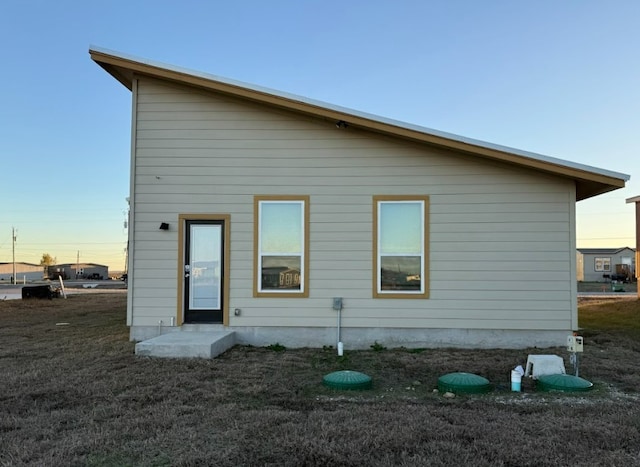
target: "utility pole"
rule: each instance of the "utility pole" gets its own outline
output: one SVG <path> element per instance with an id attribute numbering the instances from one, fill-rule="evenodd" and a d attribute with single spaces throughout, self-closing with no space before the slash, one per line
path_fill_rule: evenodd
<path id="1" fill-rule="evenodd" d="M 16 232 L 14 227 L 12 227 L 12 247 L 13 263 L 13 267 L 12 284 L 16 284 L 16 276 L 17 272 L 16 271 L 15 250 L 15 243 L 17 238 L 15 232 Z"/>
<path id="2" fill-rule="evenodd" d="M 80 272 L 79 265 L 79 249 L 77 252 L 76 273 L 76 281 L 79 277 L 79 270 Z"/>

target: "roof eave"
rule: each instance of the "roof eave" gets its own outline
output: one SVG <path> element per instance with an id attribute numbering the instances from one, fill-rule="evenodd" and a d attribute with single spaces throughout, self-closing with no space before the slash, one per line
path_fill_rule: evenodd
<path id="1" fill-rule="evenodd" d="M 122 84 L 130 90 L 137 74 L 158 78 L 230 95 L 331 121 L 346 121 L 349 126 L 431 145 L 472 155 L 532 169 L 572 179 L 576 182 L 576 201 L 581 200 L 622 188 L 629 179 L 628 175 L 582 165 L 502 146 L 496 145 L 403 123 L 307 99 L 209 75 L 140 59 L 97 48 L 91 48 L 89 52 L 92 59 Z"/>

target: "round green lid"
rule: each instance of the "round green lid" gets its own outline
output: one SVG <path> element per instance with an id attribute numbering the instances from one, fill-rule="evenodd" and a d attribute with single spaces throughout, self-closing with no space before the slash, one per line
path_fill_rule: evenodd
<path id="1" fill-rule="evenodd" d="M 357 390 L 370 389 L 372 386 L 372 378 L 366 374 L 355 371 L 347 370 L 338 371 L 328 374 L 323 377 L 323 384 L 328 387 L 336 389 Z"/>
<path id="2" fill-rule="evenodd" d="M 438 389 L 442 392 L 465 393 L 485 393 L 491 391 L 491 383 L 485 378 L 475 374 L 460 372 L 451 373 L 441 376 L 438 380 Z"/>
<path id="3" fill-rule="evenodd" d="M 576 376 L 564 374 L 555 374 L 553 375 L 542 375 L 537 378 L 537 388 L 542 391 L 551 391 L 553 390 L 570 392 L 577 391 L 587 391 L 593 389 L 593 384 L 586 380 Z"/>

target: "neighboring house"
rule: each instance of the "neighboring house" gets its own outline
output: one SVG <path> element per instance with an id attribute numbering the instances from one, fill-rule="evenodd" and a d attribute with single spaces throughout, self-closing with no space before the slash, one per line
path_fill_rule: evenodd
<path id="1" fill-rule="evenodd" d="M 635 273 L 635 277 L 637 281 L 640 277 L 640 272 L 637 267 L 638 264 L 640 264 L 640 196 L 637 196 L 626 199 L 626 203 L 631 204 L 631 203 L 635 204 L 635 227 L 636 237 L 635 260 L 636 268 Z M 638 288 L 638 297 L 640 300 L 640 288 Z"/>
<path id="2" fill-rule="evenodd" d="M 98 280 L 109 279 L 108 266 L 92 263 L 68 263 L 64 264 L 60 264 L 46 267 L 48 276 L 51 280 L 61 277 L 65 280 L 70 280 L 89 279 Z"/>
<path id="3" fill-rule="evenodd" d="M 91 58 L 132 92 L 132 138 L 127 322 L 134 340 L 142 340 L 198 322 L 218 323 L 221 328 L 235 331 L 237 343 L 260 345 L 279 343 L 290 347 L 335 345 L 338 317 L 333 307 L 342 297 L 341 330 L 345 348 L 368 348 L 375 340 L 389 346 L 425 347 L 448 346 L 483 347 L 515 347 L 563 345 L 569 332 L 577 329 L 575 202 L 623 187 L 629 176 L 394 121 L 315 101 L 99 49 L 91 49 Z M 204 286 L 191 272 L 191 265 L 200 261 L 220 261 L 212 284 Z"/>
<path id="4" fill-rule="evenodd" d="M 15 264 L 16 278 L 16 283 L 20 283 L 43 280 L 44 275 L 44 266 L 30 263 L 16 262 Z M 0 281 L 5 281 L 10 284 L 13 276 L 14 266 L 14 262 L 8 263 L 0 263 Z"/>
<path id="5" fill-rule="evenodd" d="M 577 249 L 577 281 L 594 282 L 610 281 L 611 279 L 618 280 L 631 281 L 635 276 L 636 265 L 635 258 L 635 250 L 627 246 L 622 248 L 581 248 Z"/>

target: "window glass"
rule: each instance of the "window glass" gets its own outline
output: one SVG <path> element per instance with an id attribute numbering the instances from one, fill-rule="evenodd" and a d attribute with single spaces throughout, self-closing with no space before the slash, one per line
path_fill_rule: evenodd
<path id="1" fill-rule="evenodd" d="M 374 208 L 377 209 L 376 226 L 377 238 L 375 258 L 376 263 L 374 296 L 378 297 L 391 296 L 414 296 L 427 297 L 427 291 L 425 279 L 426 263 L 426 249 L 425 245 L 426 225 L 427 198 L 412 200 L 405 197 L 378 197 Z"/>
<path id="2" fill-rule="evenodd" d="M 257 199 L 256 205 L 257 213 L 257 229 L 255 293 L 261 297 L 263 293 L 278 296 L 288 293 L 302 296 L 305 292 L 305 268 L 307 224 L 305 217 L 306 199 L 290 199 Z"/>
<path id="3" fill-rule="evenodd" d="M 383 291 L 421 291 L 421 285 L 422 270 L 421 257 L 417 256 L 381 256 L 380 265 L 380 289 Z"/>
<path id="4" fill-rule="evenodd" d="M 596 257 L 595 260 L 595 271 L 602 272 L 607 272 L 611 270 L 611 259 L 608 257 Z"/>
<path id="5" fill-rule="evenodd" d="M 300 276 L 302 268 L 301 260 L 301 256 L 269 256 L 263 255 L 261 263 L 262 286 L 262 290 L 268 290 L 289 289 L 300 290 Z"/>
<path id="6" fill-rule="evenodd" d="M 261 202 L 261 248 L 262 252 L 285 253 L 300 253 L 302 248 L 302 217 L 303 215 L 300 202 L 295 203 L 283 202 Z"/>
<path id="7" fill-rule="evenodd" d="M 394 203 L 384 202 L 380 206 L 380 250 L 382 254 L 389 253 L 418 253 L 422 251 L 422 222 L 421 203 L 411 202 Z"/>

